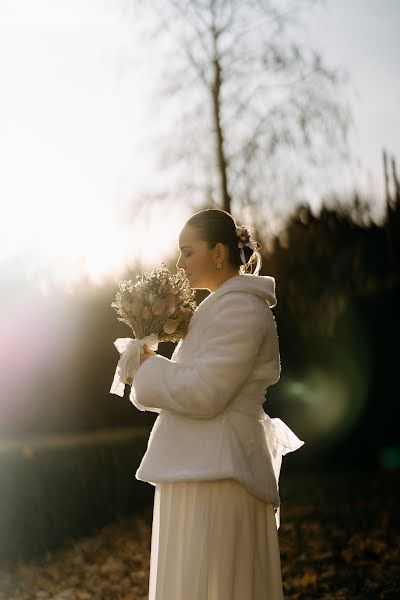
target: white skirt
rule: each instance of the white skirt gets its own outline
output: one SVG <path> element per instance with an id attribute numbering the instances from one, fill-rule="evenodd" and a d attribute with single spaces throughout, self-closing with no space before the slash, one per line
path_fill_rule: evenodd
<path id="1" fill-rule="evenodd" d="M 280 554 L 276 519 L 273 505 L 264 502 L 250 493 L 242 484 L 232 479 L 211 481 L 182 481 L 170 483 L 157 483 L 155 489 L 150 562 L 149 600 L 283 600 Z"/>

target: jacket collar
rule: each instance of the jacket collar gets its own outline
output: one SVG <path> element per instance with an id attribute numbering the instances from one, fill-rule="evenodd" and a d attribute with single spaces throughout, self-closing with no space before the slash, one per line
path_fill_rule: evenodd
<path id="1" fill-rule="evenodd" d="M 233 291 L 247 291 L 260 297 L 267 302 L 268 306 L 272 307 L 276 305 L 277 301 L 275 293 L 275 279 L 270 276 L 264 276 L 249 274 L 242 274 L 240 275 L 234 276 L 225 281 L 218 289 L 207 297 L 208 298 L 212 296 L 221 295 Z"/>
<path id="2" fill-rule="evenodd" d="M 271 276 L 264 276 L 249 274 L 241 274 L 229 278 L 216 290 L 208 295 L 199 305 L 194 312 L 192 319 L 197 315 L 201 314 L 205 310 L 211 307 L 215 300 L 225 294 L 234 291 L 246 291 L 262 298 L 267 304 L 271 308 L 277 304 L 275 289 L 275 279 Z"/>

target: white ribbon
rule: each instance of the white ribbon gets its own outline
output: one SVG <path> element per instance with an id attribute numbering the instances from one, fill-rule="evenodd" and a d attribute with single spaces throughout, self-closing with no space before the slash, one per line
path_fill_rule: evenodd
<path id="1" fill-rule="evenodd" d="M 119 338 L 115 340 L 114 344 L 121 355 L 115 371 L 114 378 L 109 392 L 123 397 L 124 393 L 125 385 L 133 382 L 133 378 L 140 366 L 140 355 L 143 351 L 145 344 L 153 350 L 157 350 L 159 341 L 157 334 L 151 334 L 141 339 L 125 338 Z"/>
<path id="2" fill-rule="evenodd" d="M 246 243 L 239 241 L 238 246 L 240 249 L 240 256 L 243 264 L 246 264 L 246 260 L 243 248 L 245 246 L 251 248 L 254 253 L 257 249 L 254 243 L 250 241 Z M 253 273 L 254 275 L 258 275 L 259 272 L 261 268 L 260 254 L 256 253 L 257 261 L 256 267 Z"/>
<path id="3" fill-rule="evenodd" d="M 301 447 L 305 442 L 298 437 L 280 418 L 270 418 L 268 414 L 265 414 L 265 417 L 261 420 L 265 433 L 268 447 L 270 451 L 272 465 L 278 488 L 279 490 L 279 481 L 282 462 L 282 457 L 288 453 L 295 451 Z M 280 505 L 275 512 L 276 526 L 278 530 L 280 526 Z"/>

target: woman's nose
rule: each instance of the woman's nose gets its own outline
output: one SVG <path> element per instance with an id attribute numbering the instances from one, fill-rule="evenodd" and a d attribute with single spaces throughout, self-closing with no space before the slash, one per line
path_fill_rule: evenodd
<path id="1" fill-rule="evenodd" d="M 182 265 L 181 261 L 181 257 L 180 257 L 177 262 L 176 265 L 177 268 L 180 269 L 178 268 L 183 268 Z"/>

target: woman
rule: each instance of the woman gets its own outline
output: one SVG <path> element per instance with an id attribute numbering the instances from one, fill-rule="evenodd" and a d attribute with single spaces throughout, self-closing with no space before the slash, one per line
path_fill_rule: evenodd
<path id="1" fill-rule="evenodd" d="M 145 348 L 129 397 L 138 409 L 159 412 L 148 442 L 148 447 L 135 477 L 155 485 L 149 590 L 149 600 L 283 600 L 278 534 L 280 502 L 278 484 L 282 455 L 297 449 L 304 443 L 279 419 L 270 419 L 263 409 L 266 388 L 280 378 L 280 359 L 276 325 L 271 309 L 276 303 L 274 278 L 242 272 L 257 260 L 257 272 L 260 257 L 246 227 L 237 227 L 231 215 L 225 211 L 209 209 L 194 214 L 186 223 L 179 237 L 180 255 L 176 268 L 184 268 L 191 287 L 211 290 L 210 295 L 195 309 L 186 337 L 179 342 L 170 360 Z"/>

